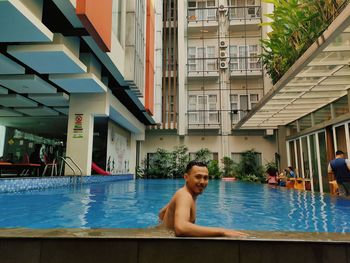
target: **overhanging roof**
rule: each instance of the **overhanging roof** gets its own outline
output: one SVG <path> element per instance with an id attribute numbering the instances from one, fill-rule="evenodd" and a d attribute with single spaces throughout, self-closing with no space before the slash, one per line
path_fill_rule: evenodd
<path id="1" fill-rule="evenodd" d="M 249 129 L 267 129 L 276 128 L 280 125 L 285 125 L 336 100 L 345 95 L 350 87 L 350 5 L 348 5 L 317 40 L 292 66 L 284 75 L 260 101 L 234 128 Z"/>

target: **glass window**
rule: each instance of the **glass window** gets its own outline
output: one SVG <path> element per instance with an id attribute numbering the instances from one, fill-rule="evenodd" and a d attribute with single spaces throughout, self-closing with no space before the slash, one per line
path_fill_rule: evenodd
<path id="1" fill-rule="evenodd" d="M 299 120 L 300 130 L 301 131 L 306 129 L 312 127 L 311 116 L 311 114 L 309 114 L 303 117 Z"/>
<path id="2" fill-rule="evenodd" d="M 303 137 L 302 139 L 301 137 L 302 145 L 302 149 L 303 163 L 303 167 L 304 169 L 303 174 L 305 178 L 310 178 L 310 174 L 309 159 L 308 150 L 307 137 Z"/>
<path id="3" fill-rule="evenodd" d="M 237 70 L 238 68 L 238 58 L 237 60 L 238 54 L 237 56 L 238 50 L 236 45 L 230 45 L 229 51 L 230 53 L 230 69 L 233 70 Z"/>
<path id="4" fill-rule="evenodd" d="M 247 46 L 239 46 L 239 68 L 240 70 L 244 70 L 247 69 L 247 64 L 246 66 L 247 61 L 246 56 L 247 58 Z"/>
<path id="5" fill-rule="evenodd" d="M 313 184 L 315 192 L 320 190 L 319 184 L 318 167 L 316 146 L 316 142 L 315 135 L 313 134 L 309 136 L 310 142 L 310 148 L 312 169 L 313 179 Z"/>
<path id="6" fill-rule="evenodd" d="M 123 29 L 123 0 L 113 0 L 112 7 L 112 31 L 113 33 L 117 38 L 119 42 L 122 46 L 124 46 L 123 35 L 122 37 Z"/>
<path id="7" fill-rule="evenodd" d="M 242 153 L 231 153 L 231 159 L 236 163 L 237 163 L 241 162 L 242 158 Z M 261 165 L 262 163 L 262 157 L 261 153 L 257 152 L 255 152 L 255 160 L 257 165 Z"/>
<path id="8" fill-rule="evenodd" d="M 196 1 L 189 1 L 188 3 L 188 7 L 191 8 L 196 8 Z"/>
<path id="9" fill-rule="evenodd" d="M 345 131 L 345 125 L 342 125 L 335 128 L 336 138 L 336 149 L 338 150 L 342 150 L 345 154 L 346 158 L 348 157 L 347 152 L 346 136 Z"/>
<path id="10" fill-rule="evenodd" d="M 335 116 L 336 117 L 340 116 L 349 112 L 348 97 L 349 96 L 345 96 L 341 98 L 333 103 L 333 105 Z"/>
<path id="11" fill-rule="evenodd" d="M 258 94 L 250 94 L 250 108 L 252 109 L 258 102 Z"/>
<path id="12" fill-rule="evenodd" d="M 327 121 L 331 119 L 331 114 L 330 105 L 328 105 L 314 112 L 314 117 L 315 125 Z"/>
<path id="13" fill-rule="evenodd" d="M 320 132 L 319 134 L 318 132 L 319 142 L 320 157 L 321 167 L 322 183 L 324 192 L 329 192 L 329 188 L 328 173 L 327 169 L 328 165 L 327 158 L 326 136 L 325 132 Z"/>

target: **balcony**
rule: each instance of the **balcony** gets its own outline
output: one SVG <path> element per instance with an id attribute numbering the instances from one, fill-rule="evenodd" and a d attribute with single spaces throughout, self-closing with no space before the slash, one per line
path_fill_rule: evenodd
<path id="1" fill-rule="evenodd" d="M 261 62 L 258 57 L 232 57 L 231 56 L 229 65 L 230 71 L 230 77 L 233 78 L 238 78 L 247 76 L 258 77 L 262 77 L 262 67 Z"/>
<path id="2" fill-rule="evenodd" d="M 191 33 L 199 33 L 205 28 L 206 32 L 216 32 L 218 29 L 218 18 L 217 7 L 213 7 L 209 8 L 189 8 L 187 12 L 188 32 Z"/>
<path id="3" fill-rule="evenodd" d="M 216 110 L 199 110 L 195 111 L 188 111 L 188 129 L 220 129 L 220 111 Z"/>
<path id="4" fill-rule="evenodd" d="M 229 7 L 228 16 L 229 16 L 230 26 L 230 30 L 238 31 L 242 31 L 247 30 L 255 31 L 260 30 L 259 25 L 261 22 L 261 6 L 248 6 L 244 7 Z"/>
<path id="5" fill-rule="evenodd" d="M 188 67 L 188 78 L 208 78 L 215 79 L 219 77 L 218 64 L 218 58 L 190 58 L 187 65 Z"/>

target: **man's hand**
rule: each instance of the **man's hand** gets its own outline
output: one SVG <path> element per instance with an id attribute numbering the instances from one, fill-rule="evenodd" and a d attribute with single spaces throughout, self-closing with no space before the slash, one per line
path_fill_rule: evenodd
<path id="1" fill-rule="evenodd" d="M 247 234 L 246 233 L 233 230 L 229 230 L 225 229 L 224 234 L 225 237 L 246 237 L 249 235 Z"/>

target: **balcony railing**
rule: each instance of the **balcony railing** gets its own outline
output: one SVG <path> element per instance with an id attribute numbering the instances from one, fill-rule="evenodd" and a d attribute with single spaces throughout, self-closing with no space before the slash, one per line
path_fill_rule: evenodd
<path id="1" fill-rule="evenodd" d="M 260 19 L 261 17 L 261 7 L 259 6 L 248 6 L 244 7 L 230 7 L 229 10 L 229 19 L 232 20 L 241 20 Z"/>
<path id="2" fill-rule="evenodd" d="M 202 72 L 217 72 L 218 70 L 218 58 L 190 58 L 192 59 L 188 59 L 188 72 L 197 72 L 195 73 Z"/>
<path id="3" fill-rule="evenodd" d="M 218 7 L 212 7 L 210 8 L 189 8 L 187 12 L 187 18 L 188 22 L 208 21 L 218 21 L 217 8 Z"/>
<path id="4" fill-rule="evenodd" d="M 261 71 L 262 69 L 261 60 L 260 62 L 260 57 L 252 56 L 254 57 L 230 57 L 230 70 L 233 71 L 242 71 L 246 70 L 251 71 Z"/>
<path id="5" fill-rule="evenodd" d="M 191 125 L 218 125 L 220 122 L 220 112 L 217 110 L 199 110 L 195 111 L 188 111 L 188 124 Z"/>

